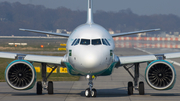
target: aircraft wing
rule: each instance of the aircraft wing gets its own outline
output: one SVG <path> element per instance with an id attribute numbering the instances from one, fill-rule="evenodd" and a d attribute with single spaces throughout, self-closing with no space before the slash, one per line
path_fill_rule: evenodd
<path id="1" fill-rule="evenodd" d="M 161 29 L 150 29 L 148 30 L 143 30 L 139 31 L 127 32 L 123 33 L 111 34 L 112 37 L 124 36 L 129 35 L 135 34 L 148 32 L 159 31 Z"/>
<path id="2" fill-rule="evenodd" d="M 37 55 L 22 54 L 16 53 L 12 53 L 4 52 L 0 52 L 0 58 L 16 59 L 19 57 L 21 57 L 25 60 L 32 62 L 45 63 L 50 64 L 54 64 L 61 65 L 61 63 L 65 61 L 65 58 L 62 56 L 51 56 Z"/>
<path id="3" fill-rule="evenodd" d="M 160 59 L 161 58 L 165 60 L 165 59 L 180 58 L 180 52 L 176 52 L 178 53 L 171 53 L 157 54 L 144 55 L 134 56 L 119 56 L 121 57 L 116 56 L 115 61 L 119 62 L 120 63 L 116 66 L 120 65 L 119 66 L 130 64 L 138 63 L 149 62 Z"/>
<path id="4" fill-rule="evenodd" d="M 70 35 L 71 34 L 60 33 L 56 33 L 44 31 L 34 30 L 28 29 L 24 29 L 20 28 L 19 30 L 24 31 L 38 33 L 43 34 L 47 34 L 56 36 L 69 37 Z"/>

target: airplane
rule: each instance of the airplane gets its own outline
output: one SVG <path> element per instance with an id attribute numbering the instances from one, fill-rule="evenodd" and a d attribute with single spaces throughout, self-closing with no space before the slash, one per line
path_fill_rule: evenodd
<path id="1" fill-rule="evenodd" d="M 16 90 L 28 90 L 34 87 L 36 82 L 36 94 L 42 94 L 42 90 L 47 90 L 48 94 L 54 94 L 53 85 L 53 81 L 47 81 L 48 78 L 57 67 L 58 66 L 62 66 L 67 67 L 68 73 L 75 76 L 85 76 L 89 81 L 88 85 L 90 86 L 85 90 L 85 97 L 97 97 L 97 92 L 95 88 L 93 88 L 93 81 L 95 77 L 102 76 L 107 76 L 112 74 L 114 68 L 124 67 L 133 79 L 133 81 L 128 82 L 127 89 L 128 94 L 132 95 L 134 90 L 138 90 L 140 95 L 144 95 L 144 82 L 139 82 L 139 67 L 140 63 L 148 63 L 145 72 L 145 79 L 148 85 L 152 88 L 156 90 L 167 90 L 172 89 L 175 83 L 176 79 L 176 73 L 175 69 L 172 64 L 165 59 L 180 58 L 180 52 L 175 53 L 153 54 L 149 55 L 129 56 L 118 56 L 114 54 L 115 45 L 113 38 L 116 37 L 129 35 L 147 32 L 158 31 L 161 29 L 154 29 L 137 31 L 121 33 L 111 34 L 103 27 L 93 22 L 93 11 L 92 13 L 93 7 L 93 0 L 88 0 L 87 18 L 87 22 L 77 27 L 71 34 L 59 33 L 55 33 L 43 31 L 27 29 L 20 28 L 19 30 L 24 31 L 46 34 L 64 37 L 68 37 L 66 49 L 67 49 L 65 56 L 51 56 L 35 55 L 14 53 L 0 52 L 0 58 L 5 58 L 16 59 L 10 63 L 7 67 L 5 71 L 5 78 L 8 85 L 12 88 Z M 41 63 L 42 77 L 42 81 L 36 81 L 36 72 L 33 66 L 33 62 Z M 52 70 L 47 76 L 46 74 L 46 65 L 53 65 Z M 128 70 L 134 66 L 134 75 Z"/>

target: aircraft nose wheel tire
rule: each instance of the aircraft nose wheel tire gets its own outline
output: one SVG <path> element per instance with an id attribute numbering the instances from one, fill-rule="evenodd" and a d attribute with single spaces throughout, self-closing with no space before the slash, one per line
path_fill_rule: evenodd
<path id="1" fill-rule="evenodd" d="M 37 86 L 36 91 L 36 92 L 38 95 L 42 94 L 42 83 L 43 82 L 39 81 L 38 80 L 36 88 Z"/>
<path id="2" fill-rule="evenodd" d="M 85 91 L 85 95 L 86 97 L 90 97 L 91 93 L 90 92 L 90 88 L 87 88 Z"/>
<path id="3" fill-rule="evenodd" d="M 133 83 L 132 82 L 128 82 L 128 95 L 133 95 Z"/>
<path id="4" fill-rule="evenodd" d="M 96 97 L 97 93 L 96 89 L 92 89 L 91 95 L 92 97 Z"/>
<path id="5" fill-rule="evenodd" d="M 144 82 L 139 82 L 139 95 L 144 95 Z"/>
<path id="6" fill-rule="evenodd" d="M 97 93 L 96 89 L 93 88 L 91 93 L 90 88 L 87 88 L 85 91 L 85 96 L 88 97 L 96 97 Z"/>
<path id="7" fill-rule="evenodd" d="M 50 81 L 48 83 L 48 88 L 47 91 L 48 89 L 48 94 L 53 94 L 53 83 L 54 82 Z"/>

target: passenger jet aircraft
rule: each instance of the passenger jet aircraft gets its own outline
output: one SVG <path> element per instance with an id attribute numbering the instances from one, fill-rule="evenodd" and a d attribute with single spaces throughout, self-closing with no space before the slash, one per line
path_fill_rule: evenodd
<path id="1" fill-rule="evenodd" d="M 17 59 L 10 63 L 7 67 L 5 71 L 5 77 L 7 84 L 11 87 L 16 90 L 27 90 L 33 88 L 36 82 L 36 72 L 33 66 L 33 62 L 41 63 L 42 67 L 42 82 L 40 81 L 37 82 L 37 86 L 36 93 L 38 94 L 42 94 L 42 90 L 47 90 L 49 94 L 53 94 L 53 81 L 46 82 L 48 78 L 51 74 L 58 66 L 62 66 L 67 67 L 69 74 L 76 76 L 85 76 L 89 80 L 88 87 L 85 91 L 85 97 L 96 97 L 97 93 L 95 88 L 93 88 L 93 78 L 100 76 L 107 76 L 112 74 L 113 69 L 118 67 L 123 66 L 133 78 L 133 82 L 128 82 L 127 91 L 129 95 L 133 95 L 133 90 L 138 90 L 140 95 L 144 95 L 144 83 L 138 81 L 139 77 L 139 64 L 147 62 L 148 64 L 145 71 L 145 78 L 148 85 L 154 89 L 159 90 L 168 90 L 174 87 L 176 77 L 176 73 L 175 69 L 172 64 L 167 61 L 166 59 L 176 58 L 180 58 L 180 53 L 171 53 L 150 55 L 130 56 L 116 56 L 114 53 L 115 43 L 114 45 L 113 37 L 116 37 L 135 34 L 161 30 L 159 29 L 154 29 L 123 33 L 109 34 L 107 30 L 101 26 L 93 22 L 92 4 L 92 0 L 88 0 L 87 21 L 86 23 L 79 26 L 70 34 L 58 33 L 54 33 L 43 31 L 34 30 L 26 29 L 21 29 L 19 30 L 38 33 L 45 34 L 54 35 L 68 38 L 66 49 L 67 49 L 66 55 L 62 56 L 46 56 L 38 55 L 20 54 L 14 53 L 0 52 L 0 58 L 4 58 Z M 50 74 L 46 76 L 46 65 L 54 65 Z M 128 69 L 132 67 L 134 67 L 134 76 Z M 128 67 L 129 64 L 132 64 L 132 66 Z"/>

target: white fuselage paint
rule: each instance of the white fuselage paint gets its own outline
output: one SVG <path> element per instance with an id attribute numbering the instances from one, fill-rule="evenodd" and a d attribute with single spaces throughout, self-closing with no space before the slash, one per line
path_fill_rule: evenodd
<path id="1" fill-rule="evenodd" d="M 74 30 L 68 39 L 66 49 L 67 49 L 67 53 L 69 53 L 69 50 L 72 50 L 71 56 L 68 55 L 70 54 L 67 54 L 68 60 L 72 67 L 77 70 L 86 73 L 96 73 L 102 71 L 106 69 L 112 64 L 113 60 L 113 56 L 114 55 L 110 56 L 110 51 L 111 49 L 113 53 L 115 47 L 114 42 L 112 37 L 106 29 L 94 23 L 92 24 L 87 24 L 89 23 L 81 25 Z M 88 39 L 92 40 L 93 39 L 100 39 L 105 38 L 109 41 L 110 45 L 111 46 L 103 45 L 104 44 L 98 45 L 92 45 L 91 41 L 90 40 L 90 45 L 83 45 L 79 44 L 74 46 L 72 46 L 73 41 L 78 38 L 81 39 Z"/>

